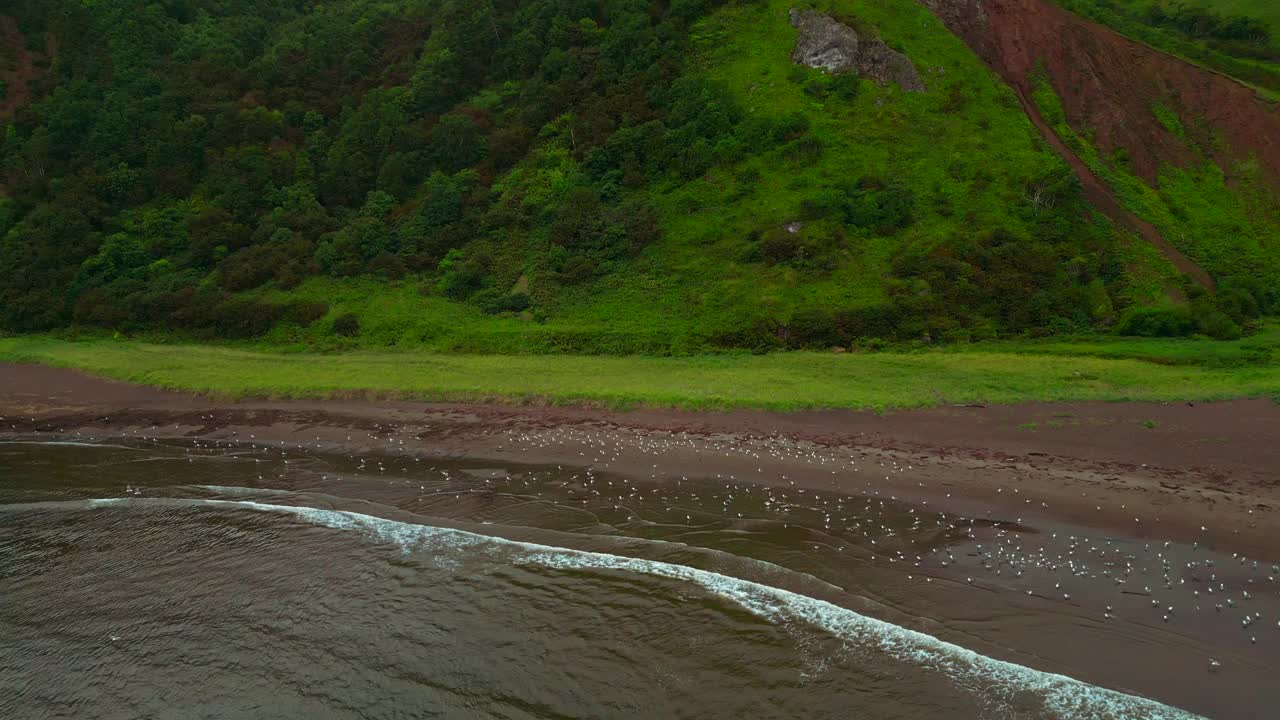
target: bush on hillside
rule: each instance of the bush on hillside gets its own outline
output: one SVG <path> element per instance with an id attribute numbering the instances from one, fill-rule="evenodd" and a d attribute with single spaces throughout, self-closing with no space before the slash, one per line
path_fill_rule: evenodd
<path id="1" fill-rule="evenodd" d="M 1192 321 L 1196 332 L 1220 340 L 1230 340 L 1237 339 L 1242 336 L 1242 329 L 1238 324 L 1219 309 L 1212 298 L 1204 297 L 1192 301 L 1189 308 Z"/>
<path id="2" fill-rule="evenodd" d="M 848 339 L 841 331 L 832 312 L 816 307 L 807 307 L 796 312 L 788 326 L 788 346 L 797 349 L 824 349 L 847 344 Z"/>
<path id="3" fill-rule="evenodd" d="M 1256 275 L 1233 275 L 1221 279 L 1218 284 L 1217 301 L 1219 308 L 1238 321 L 1280 313 L 1280 287 Z"/>
<path id="4" fill-rule="evenodd" d="M 438 266 L 439 276 L 437 288 L 443 296 L 456 300 L 466 300 L 481 290 L 490 286 L 493 281 L 487 270 L 487 258 L 482 254 L 468 255 L 457 249 L 451 250 Z"/>
<path id="5" fill-rule="evenodd" d="M 349 337 L 357 335 L 360 329 L 359 317 L 353 313 L 345 313 L 336 317 L 333 322 L 333 333 L 340 336 Z"/>
<path id="6" fill-rule="evenodd" d="M 491 314 L 496 314 L 506 312 L 521 312 L 531 307 L 531 301 L 527 293 L 521 292 L 504 293 L 496 288 L 487 288 L 477 293 L 471 298 L 471 302 L 485 312 Z"/>
<path id="7" fill-rule="evenodd" d="M 786 347 L 781 337 L 780 328 L 777 323 L 766 319 L 757 319 L 739 325 L 731 329 L 715 333 L 708 339 L 710 346 L 727 349 L 748 349 L 754 354 L 763 354 Z"/>
<path id="8" fill-rule="evenodd" d="M 302 301 L 288 305 L 284 311 L 282 319 L 301 326 L 307 326 L 325 316 L 329 310 L 329 304 L 319 301 Z"/>
<path id="9" fill-rule="evenodd" d="M 1135 309 L 1125 315 L 1117 327 L 1117 334 L 1150 337 L 1179 337 L 1191 334 L 1195 327 L 1189 311 L 1185 308 L 1156 308 L 1146 307 Z"/>

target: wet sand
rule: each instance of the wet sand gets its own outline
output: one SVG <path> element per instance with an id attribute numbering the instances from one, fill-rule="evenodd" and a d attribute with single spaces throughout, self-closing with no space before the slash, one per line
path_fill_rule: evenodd
<path id="1" fill-rule="evenodd" d="M 610 411 L 597 408 L 368 401 L 359 399 L 312 401 L 254 400 L 231 402 L 108 381 L 67 370 L 27 365 L 0 364 L 0 434 L 76 434 L 101 439 L 142 434 L 155 438 L 255 441 L 331 452 L 372 451 L 543 463 L 581 463 L 588 455 L 592 434 L 609 433 L 620 445 L 608 464 L 611 472 L 649 479 L 655 445 L 662 444 L 663 472 L 732 477 L 735 481 L 863 492 L 869 487 L 776 449 L 780 444 L 852 455 L 912 467 L 875 480 L 875 492 L 961 514 L 1071 523 L 1119 537 L 1178 540 L 1268 561 L 1280 561 L 1280 405 L 1265 399 L 1206 403 L 1037 403 L 1007 406 L 953 406 L 883 413 L 849 411 L 761 412 L 697 412 L 657 409 Z M 721 452 L 721 447 L 760 445 L 755 455 Z"/>

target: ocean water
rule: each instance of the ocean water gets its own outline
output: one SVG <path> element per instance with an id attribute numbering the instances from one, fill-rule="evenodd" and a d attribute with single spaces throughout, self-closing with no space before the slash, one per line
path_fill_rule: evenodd
<path id="1" fill-rule="evenodd" d="M 1055 661 L 1009 645 L 1031 626 L 1080 628 L 1071 613 L 1033 615 L 1016 591 L 976 602 L 972 585 L 929 572 L 924 557 L 952 557 L 967 543 L 1008 532 L 997 525 L 948 522 L 880 499 L 764 491 L 687 478 L 650 484 L 563 467 L 479 467 L 462 461 L 308 456 L 263 449 L 25 444 L 0 445 L 0 638 L 0 718 L 255 717 L 362 718 L 1193 718 L 1144 671 L 1104 681 L 1074 679 Z M 1126 626 L 1117 640 L 1162 673 L 1161 653 L 1186 651 L 1190 641 L 1147 636 Z M 1206 700 L 1226 716 L 1240 716 L 1266 695 L 1238 703 Z"/>

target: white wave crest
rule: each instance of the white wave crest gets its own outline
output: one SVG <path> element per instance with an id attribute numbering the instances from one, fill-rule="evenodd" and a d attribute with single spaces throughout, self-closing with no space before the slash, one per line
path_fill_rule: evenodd
<path id="1" fill-rule="evenodd" d="M 265 488 L 251 488 L 235 486 L 207 485 L 195 485 L 191 487 L 227 495 L 275 495 L 288 494 L 288 491 Z"/>
<path id="2" fill-rule="evenodd" d="M 289 514 L 308 522 L 336 529 L 356 531 L 399 546 L 404 550 L 515 549 L 522 553 L 515 562 L 558 570 L 618 570 L 693 583 L 771 622 L 802 622 L 821 629 L 857 647 L 882 652 L 895 659 L 942 674 L 961 687 L 985 694 L 995 693 L 997 704 L 1016 696 L 1037 698 L 1046 711 L 1066 720 L 1203 720 L 1200 716 L 1141 697 L 1095 686 L 1060 674 L 1051 673 L 992 658 L 935 637 L 863 615 L 833 603 L 730 576 L 677 564 L 516 541 L 455 529 L 413 524 L 346 511 L 230 500 L 180 500 L 115 498 L 89 501 L 90 507 L 120 504 L 183 503 L 220 506 Z"/>

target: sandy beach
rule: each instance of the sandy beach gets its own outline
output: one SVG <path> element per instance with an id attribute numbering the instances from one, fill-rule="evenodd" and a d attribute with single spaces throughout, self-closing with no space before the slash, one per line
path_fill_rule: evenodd
<path id="1" fill-rule="evenodd" d="M 626 503 L 651 497 L 643 513 L 671 511 L 664 503 L 688 502 L 705 514 L 738 503 L 793 506 L 821 528 L 822 509 L 859 503 L 880 536 L 855 551 L 845 543 L 862 536 L 855 525 L 817 543 L 791 539 L 775 550 L 785 566 L 852 592 L 854 608 L 1004 660 L 1142 694 L 1214 717 L 1251 717 L 1280 652 L 1275 636 L 1275 582 L 1280 543 L 1280 406 L 1264 400 L 1190 404 L 1097 403 L 946 407 L 879 414 L 847 411 L 779 413 L 424 403 L 351 398 L 311 401 L 259 399 L 234 402 L 119 383 L 65 370 L 25 365 L 0 365 L 0 440 L 61 440 L 185 447 L 217 453 L 247 446 L 279 452 L 304 464 L 312 457 L 342 458 L 382 474 L 417 462 L 463 468 L 456 481 L 481 493 L 463 505 L 435 510 L 466 519 L 492 504 L 483 490 L 490 479 L 540 472 L 588 483 L 557 503 L 593 502 L 629 516 Z M 421 501 L 371 485 L 341 481 L 342 494 L 409 509 Z M 582 528 L 582 533 L 617 533 L 616 525 Z M 911 518 L 940 517 L 936 532 Z"/>
<path id="2" fill-rule="evenodd" d="M 618 445 L 608 464 L 611 472 L 650 478 L 654 444 L 662 444 L 664 474 L 716 474 L 755 484 L 779 483 L 856 492 L 868 490 L 969 515 L 1069 522 L 1119 536 L 1198 542 L 1218 550 L 1274 561 L 1280 556 L 1280 405 L 1264 399 L 1207 403 L 1081 403 L 946 407 L 893 412 L 816 411 L 783 413 L 753 411 L 699 412 L 659 409 L 613 411 L 584 407 L 449 404 L 339 399 L 320 401 L 256 400 L 230 402 L 114 382 L 67 370 L 27 365 L 0 365 L 0 433 L 74 435 L 105 439 L 140 434 L 152 438 L 250 441 L 334 452 L 367 451 L 545 463 L 582 463 L 594 438 L 604 432 Z M 910 468 L 859 487 L 794 453 L 769 452 L 783 445 L 868 457 Z M 740 449 L 759 445 L 752 455 Z"/>

